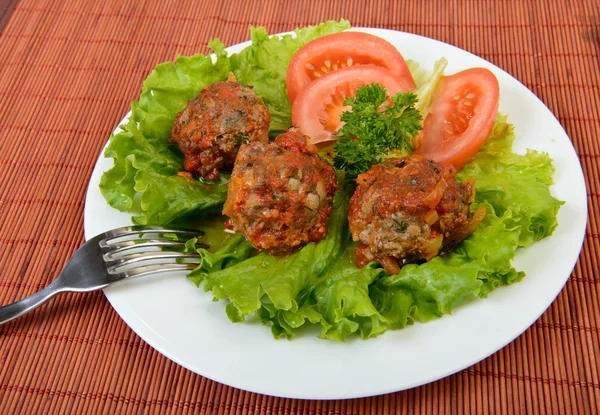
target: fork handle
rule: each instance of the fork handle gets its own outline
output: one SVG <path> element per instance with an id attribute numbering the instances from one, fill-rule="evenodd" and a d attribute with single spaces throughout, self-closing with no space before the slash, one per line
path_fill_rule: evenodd
<path id="1" fill-rule="evenodd" d="M 57 294 L 65 291 L 59 288 L 54 282 L 32 295 L 14 303 L 0 307 L 0 325 L 4 324 L 33 310 Z"/>

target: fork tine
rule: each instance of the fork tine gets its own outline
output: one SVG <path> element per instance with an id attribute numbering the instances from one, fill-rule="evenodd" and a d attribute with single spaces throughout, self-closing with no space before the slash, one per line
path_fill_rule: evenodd
<path id="1" fill-rule="evenodd" d="M 189 271 L 195 268 L 198 264 L 179 264 L 175 263 L 168 266 L 160 265 L 150 265 L 142 266 L 129 270 L 121 272 L 116 274 L 120 279 L 129 279 L 133 278 L 146 276 L 168 272 L 181 271 Z"/>
<path id="2" fill-rule="evenodd" d="M 157 240 L 136 240 L 132 241 L 126 241 L 116 242 L 107 246 L 101 247 L 109 250 L 103 254 L 103 258 L 107 261 L 114 259 L 130 252 L 150 248 L 165 248 L 174 249 L 178 252 L 182 251 L 186 244 L 185 242 L 181 241 Z M 196 247 L 205 249 L 209 248 L 209 245 L 202 243 L 196 243 Z"/>
<path id="3" fill-rule="evenodd" d="M 128 226 L 115 229 L 105 232 L 105 238 L 99 242 L 102 248 L 110 245 L 110 242 L 116 239 L 127 238 L 132 239 L 150 234 L 156 234 L 160 235 L 171 234 L 178 236 L 190 238 L 202 236 L 205 234 L 199 230 L 180 228 L 168 228 L 157 226 L 145 225 L 147 226 Z"/>
<path id="4" fill-rule="evenodd" d="M 155 265 L 153 264 L 145 264 L 149 262 L 161 262 L 157 265 L 188 264 L 198 264 L 202 261 L 202 257 L 197 254 L 185 254 L 177 252 L 163 252 L 157 251 L 155 252 L 139 253 L 127 255 L 119 258 L 106 261 L 108 274 L 116 274 L 120 273 L 122 268 L 134 266 Z"/>

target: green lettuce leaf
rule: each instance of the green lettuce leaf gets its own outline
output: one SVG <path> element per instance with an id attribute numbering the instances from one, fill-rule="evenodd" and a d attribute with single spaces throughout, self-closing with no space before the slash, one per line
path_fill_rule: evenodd
<path id="1" fill-rule="evenodd" d="M 297 312 L 300 304 L 312 290 L 319 276 L 341 255 L 343 246 L 342 237 L 348 233 L 342 229 L 347 227 L 347 205 L 349 198 L 345 192 L 338 192 L 334 200 L 334 210 L 329 221 L 329 231 L 327 237 L 318 244 L 310 243 L 294 254 L 287 256 L 271 256 L 264 252 L 239 262 L 240 255 L 234 256 L 241 248 L 245 253 L 250 251 L 243 244 L 250 245 L 239 237 L 233 237 L 226 246 L 213 255 L 202 249 L 198 251 L 203 258 L 202 264 L 190 274 L 190 279 L 197 284 L 203 283 L 204 290 L 211 291 L 216 299 L 228 299 L 231 303 L 229 315 L 236 315 L 235 320 L 242 320 L 246 316 L 253 316 L 265 303 L 267 308 L 271 306 L 277 310 Z M 233 254 L 236 261 L 230 261 Z M 213 264 L 218 264 L 216 270 Z"/>
<path id="2" fill-rule="evenodd" d="M 386 331 L 388 327 L 388 322 L 380 313 L 370 298 L 370 285 L 379 278 L 385 275 L 385 271 L 374 264 L 369 265 L 363 268 L 357 268 L 351 256 L 345 255 L 322 277 L 311 296 L 313 309 L 321 315 L 321 338 L 340 341 L 353 334 L 357 333 L 364 339 L 376 336 Z M 348 249 L 352 249 L 354 244 L 348 238 L 347 243 Z"/>
<path id="3" fill-rule="evenodd" d="M 512 126 L 507 123 L 506 116 L 500 115 L 488 142 L 478 154 L 474 160 L 458 173 L 457 178 L 462 181 L 472 176 L 475 180 L 476 192 L 476 200 L 480 202 L 487 201 L 494 209 L 496 214 L 500 216 L 510 209 L 512 215 L 511 220 L 515 226 L 520 226 L 519 246 L 525 247 L 551 234 L 557 226 L 557 213 L 563 203 L 552 196 L 549 187 L 553 182 L 552 177 L 555 170 L 549 155 L 533 150 L 528 150 L 524 156 L 511 152 L 512 144 L 515 138 Z"/>
<path id="4" fill-rule="evenodd" d="M 187 277 L 199 287 L 207 274 L 217 272 L 234 265 L 252 256 L 254 250 L 251 244 L 240 234 L 235 234 L 229 240 L 221 249 L 214 253 L 202 248 L 196 250 L 197 237 L 186 242 L 186 252 L 192 252 L 197 251 L 201 257 L 201 262 Z"/>
<path id="5" fill-rule="evenodd" d="M 214 51 L 215 59 L 208 55 L 180 56 L 175 61 L 159 64 L 144 82 L 139 100 L 133 102 L 129 119 L 119 132 L 111 136 L 105 155 L 114 160 L 114 166 L 103 174 L 100 184 L 100 190 L 111 207 L 134 214 L 133 223 L 144 224 L 166 224 L 194 212 L 198 213 L 219 209 L 226 197 L 226 182 L 208 183 L 193 181 L 176 175 L 183 170 L 183 157 L 177 147 L 168 143 L 175 116 L 185 108 L 188 101 L 197 96 L 204 87 L 215 82 L 225 80 L 229 72 L 233 72 L 241 83 L 253 86 L 254 90 L 264 101 L 272 116 L 270 133 L 273 137 L 291 126 L 291 108 L 285 88 L 285 77 L 288 64 L 293 54 L 304 44 L 320 36 L 341 31 L 350 27 L 346 20 L 333 21 L 295 31 L 295 39 L 290 35 L 270 38 L 264 28 L 250 28 L 252 44 L 239 53 L 228 56 L 222 43 L 217 39 L 210 42 L 209 47 Z"/>

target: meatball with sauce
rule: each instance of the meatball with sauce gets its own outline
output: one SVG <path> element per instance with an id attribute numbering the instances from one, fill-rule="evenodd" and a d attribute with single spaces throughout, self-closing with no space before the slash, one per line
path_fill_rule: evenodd
<path id="1" fill-rule="evenodd" d="M 418 156 L 389 159 L 373 167 L 367 172 L 358 176 L 356 190 L 350 201 L 349 210 L 349 225 L 354 241 L 358 243 L 357 254 L 358 265 L 362 267 L 371 261 L 379 261 L 389 274 L 397 274 L 403 264 L 428 260 L 443 250 L 449 249 L 472 233 L 485 215 L 485 208 L 480 208 L 472 215 L 469 209 L 475 193 L 473 180 L 470 179 L 461 184 L 455 183 L 455 170 L 450 166 L 442 165 Z"/>
<path id="2" fill-rule="evenodd" d="M 184 166 L 185 170 L 209 180 L 218 180 L 220 170 L 231 170 L 240 147 L 242 143 L 258 141 L 267 143 L 270 115 L 262 100 L 249 87 L 237 83 L 231 74 L 228 82 L 217 82 L 204 88 L 197 97 L 189 101 L 185 109 L 177 115 L 172 130 L 170 141 L 177 144 L 185 157 Z"/>
<path id="3" fill-rule="evenodd" d="M 290 253 L 307 243 L 319 241 L 326 236 L 329 216 L 332 210 L 333 196 L 337 188 L 335 172 L 331 165 L 316 154 L 316 148 L 308 143 L 308 137 L 292 129 L 279 136 L 271 143 L 254 142 L 242 145 L 238 155 L 228 187 L 228 196 L 222 213 L 230 218 L 226 225 L 243 234 L 255 248 L 277 255 Z"/>

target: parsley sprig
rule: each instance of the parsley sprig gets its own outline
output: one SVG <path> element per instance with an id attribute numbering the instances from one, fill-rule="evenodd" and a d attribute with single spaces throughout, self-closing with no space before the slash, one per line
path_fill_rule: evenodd
<path id="1" fill-rule="evenodd" d="M 373 165 L 379 163 L 389 156 L 391 151 L 398 152 L 408 155 L 414 150 L 413 139 L 421 128 L 422 115 L 415 107 L 417 96 L 412 93 L 398 93 L 393 96 L 390 103 L 383 105 L 389 98 L 384 87 L 377 84 L 372 84 L 359 87 L 355 95 L 345 100 L 344 105 L 351 107 L 351 111 L 341 113 L 341 120 L 344 124 L 338 132 L 338 137 L 334 147 L 334 166 L 346 172 L 347 177 L 354 178 L 370 169 Z"/>

